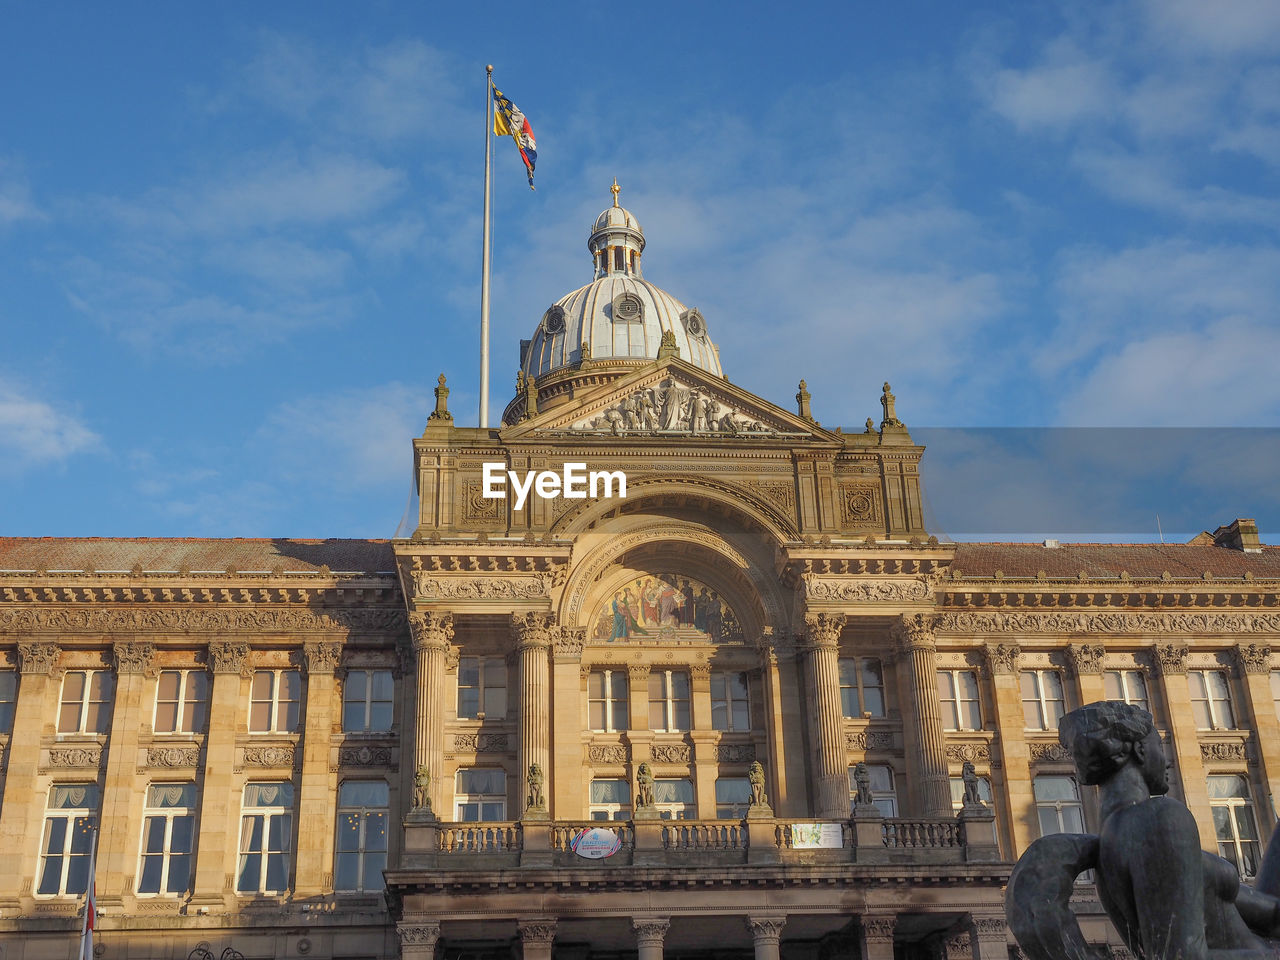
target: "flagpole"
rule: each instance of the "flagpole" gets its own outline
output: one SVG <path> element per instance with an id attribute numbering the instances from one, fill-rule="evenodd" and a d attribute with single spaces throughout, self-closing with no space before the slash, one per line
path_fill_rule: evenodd
<path id="1" fill-rule="evenodd" d="M 483 216 L 482 288 L 481 293 L 481 361 L 479 415 L 479 428 L 488 428 L 489 372 L 489 289 L 490 285 L 491 161 L 491 149 L 490 142 L 493 123 L 493 90 L 492 77 L 493 65 L 487 65 L 485 144 L 485 160 Z"/>
<path id="2" fill-rule="evenodd" d="M 80 947 L 78 955 L 79 960 L 93 960 L 93 932 L 96 927 L 96 892 L 95 885 L 96 863 L 96 853 L 98 841 L 98 827 L 93 827 L 92 832 L 91 847 L 88 868 L 88 880 L 86 890 L 86 897 Z"/>

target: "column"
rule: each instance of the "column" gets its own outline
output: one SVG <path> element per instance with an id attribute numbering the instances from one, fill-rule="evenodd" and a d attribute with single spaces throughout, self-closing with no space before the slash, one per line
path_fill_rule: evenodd
<path id="1" fill-rule="evenodd" d="M 522 920 L 517 923 L 521 938 L 522 960 L 551 960 L 557 922 L 555 918 Z"/>
<path id="2" fill-rule="evenodd" d="M 146 782 L 137 790 L 138 745 L 140 729 L 143 725 L 142 706 L 145 686 L 154 661 L 155 649 L 152 643 L 118 642 L 113 645 L 116 679 L 101 810 L 96 873 L 102 880 L 100 896 L 107 905 L 120 904 L 122 897 L 132 893 L 136 872 L 137 854 Z"/>
<path id="3" fill-rule="evenodd" d="M 586 634 L 586 629 L 561 627 L 553 645 L 552 690 L 559 693 L 552 696 L 551 730 L 552 743 L 578 744 L 582 737 L 583 727 L 581 711 L 585 696 L 582 692 L 582 655 Z M 551 752 L 548 793 L 549 806 L 562 819 L 585 819 L 588 786 L 584 782 L 581 749 L 562 749 Z"/>
<path id="4" fill-rule="evenodd" d="M 36 791 L 42 740 L 48 718 L 57 718 L 56 702 L 52 702 L 59 686 L 49 680 L 61 651 L 54 643 L 18 643 L 19 667 L 21 674 L 12 730 L 25 732 L 10 737 L 3 804 L 0 808 L 0 849 L 13 853 L 30 851 L 36 842 L 31 839 L 42 835 L 41 820 L 47 796 Z M 20 893 L 30 890 L 37 871 L 36 863 L 23 856 L 0 873 L 0 906 L 10 911 L 18 909 Z"/>
<path id="5" fill-rule="evenodd" d="M 665 936 L 670 926 L 670 921 L 666 918 L 646 918 L 633 918 L 632 925 L 635 932 L 638 949 L 638 960 L 662 960 Z"/>
<path id="6" fill-rule="evenodd" d="M 336 643 L 304 643 L 303 654 L 307 675 L 306 708 L 302 746 L 302 765 L 298 812 L 298 840 L 296 860 L 295 897 L 313 897 L 331 893 L 336 815 L 337 774 L 329 772 L 334 717 L 335 673 L 342 648 Z"/>
<path id="7" fill-rule="evenodd" d="M 988 667 L 992 679 L 993 699 L 998 740 L 997 744 L 1004 781 L 1003 795 L 1008 801 L 1007 814 L 999 818 L 1006 826 L 1013 845 L 1012 857 L 1016 858 L 1040 834 L 1036 817 L 1029 749 L 1025 736 L 1025 718 L 1022 708 L 1019 680 L 1020 648 L 1012 643 L 988 643 L 985 650 Z M 1001 791 L 993 790 L 993 802 L 1000 803 Z"/>
<path id="8" fill-rule="evenodd" d="M 433 960 L 436 946 L 440 935 L 440 922 L 432 920 L 427 921 L 402 921 L 396 925 L 399 939 L 401 960 Z"/>
<path id="9" fill-rule="evenodd" d="M 238 840 L 238 816 L 241 796 L 233 790 L 236 779 L 233 775 L 237 731 L 247 728 L 247 713 L 241 713 L 245 701 L 243 680 L 249 677 L 249 644 L 240 642 L 214 641 L 209 644 L 207 662 L 213 674 L 200 797 L 200 813 L 192 904 L 196 906 L 223 907 L 225 891 L 233 889 Z"/>
<path id="10" fill-rule="evenodd" d="M 971 927 L 972 941 L 975 948 L 973 955 L 975 960 L 1008 960 L 1007 926 L 1005 918 L 1001 916 L 972 918 Z"/>
<path id="11" fill-rule="evenodd" d="M 1269 797 L 1280 797 L 1280 720 L 1277 716 L 1276 705 L 1270 682 L 1271 666 L 1271 647 L 1257 644 L 1241 644 L 1236 647 L 1236 655 L 1249 704 L 1249 716 L 1255 736 L 1260 779 Z M 1276 822 L 1272 803 L 1263 803 L 1258 805 L 1262 812 L 1262 824 L 1266 835 L 1266 824 Z"/>
<path id="12" fill-rule="evenodd" d="M 845 616 L 822 614 L 806 616 L 806 641 L 808 648 L 811 700 L 816 710 L 810 715 L 810 728 L 813 732 L 817 759 L 815 774 L 815 816 L 826 819 L 845 819 L 849 812 L 849 796 L 846 749 L 844 744 L 838 668 L 838 642 L 846 620 Z"/>
<path id="13" fill-rule="evenodd" d="M 409 622 L 416 662 L 416 682 L 414 757 L 415 776 L 422 775 L 428 778 L 427 804 L 432 810 L 442 809 L 443 793 L 444 724 L 443 697 L 447 650 L 454 633 L 452 613 L 428 611 L 409 613 Z"/>
<path id="14" fill-rule="evenodd" d="M 1073 643 L 1068 645 L 1067 656 L 1071 671 L 1076 680 L 1076 692 L 1078 699 L 1076 704 L 1067 704 L 1067 710 L 1106 699 L 1102 675 L 1105 652 L 1104 646 L 1099 644 Z"/>
<path id="15" fill-rule="evenodd" d="M 1206 775 L 1203 766 L 1196 723 L 1191 706 L 1187 676 L 1188 645 L 1179 643 L 1156 644 L 1154 661 L 1164 701 L 1169 711 L 1169 729 L 1184 801 L 1196 820 L 1202 847 L 1211 850 L 1215 848 L 1216 831 L 1209 804 Z"/>
<path id="16" fill-rule="evenodd" d="M 780 953 L 779 948 L 781 932 L 786 921 L 786 917 L 749 917 L 745 920 L 753 938 L 754 954 L 755 960 L 779 960 Z"/>
<path id="17" fill-rule="evenodd" d="M 779 816 L 802 816 L 810 809 L 805 774 L 805 752 L 802 748 L 803 717 L 802 700 L 804 688 L 794 646 L 789 637 L 776 635 L 767 627 L 760 645 L 764 693 L 766 704 L 767 757 L 766 765 L 774 771 L 774 808 Z"/>
<path id="18" fill-rule="evenodd" d="M 511 615 L 511 630 L 519 661 L 520 691 L 520 722 L 519 765 L 521 781 L 520 808 L 524 819 L 547 817 L 547 796 L 552 786 L 545 780 L 550 767 L 550 699 L 549 652 L 556 629 L 554 615 L 528 613 Z M 530 772 L 535 765 L 543 778 L 536 797 L 530 794 Z"/>
<path id="19" fill-rule="evenodd" d="M 907 751 L 911 762 L 913 778 L 920 786 L 917 796 L 921 799 L 920 816 L 932 818 L 948 818 L 952 817 L 948 767 L 945 754 L 945 741 L 937 692 L 937 663 L 934 633 L 935 617 L 923 614 L 903 614 L 895 628 L 903 665 L 907 668 L 913 707 L 913 725 Z"/>
<path id="20" fill-rule="evenodd" d="M 716 754 L 715 733 L 712 728 L 711 705 L 710 664 L 697 662 L 690 667 L 691 722 L 692 757 L 691 768 L 695 789 L 695 797 L 699 818 L 712 819 L 716 808 L 715 787 L 719 766 Z"/>
<path id="21" fill-rule="evenodd" d="M 894 960 L 894 932 L 896 924 L 896 916 L 862 916 L 860 923 L 862 939 L 861 960 Z"/>

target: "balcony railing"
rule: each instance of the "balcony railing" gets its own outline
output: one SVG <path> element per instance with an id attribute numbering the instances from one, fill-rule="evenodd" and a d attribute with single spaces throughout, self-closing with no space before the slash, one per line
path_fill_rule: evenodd
<path id="1" fill-rule="evenodd" d="M 685 821 L 671 821 L 663 824 L 662 837 L 664 849 L 697 851 L 746 849 L 746 838 L 739 822 L 719 820 L 707 822 Z"/>
<path id="2" fill-rule="evenodd" d="M 441 824 L 439 830 L 439 850 L 444 853 L 456 854 L 499 853 L 518 852 L 522 849 L 521 824 L 517 822 L 484 822 L 486 823 Z"/>
<path id="3" fill-rule="evenodd" d="M 926 820 L 893 818 L 884 820 L 882 824 L 883 843 L 886 847 L 898 849 L 929 849 L 958 848 L 962 847 L 960 826 L 956 820 Z"/>

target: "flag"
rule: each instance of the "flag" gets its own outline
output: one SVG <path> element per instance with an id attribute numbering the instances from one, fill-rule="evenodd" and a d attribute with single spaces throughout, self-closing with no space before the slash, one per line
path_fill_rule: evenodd
<path id="1" fill-rule="evenodd" d="M 535 137 L 529 122 L 519 109 L 494 86 L 493 95 L 495 104 L 493 133 L 499 136 L 510 135 L 516 143 L 527 172 L 530 187 L 533 189 L 534 170 L 537 157 Z"/>
<path id="2" fill-rule="evenodd" d="M 79 960 L 94 960 L 93 937 L 93 932 L 96 926 L 96 897 L 95 867 L 97 839 L 97 832 L 95 828 L 91 844 L 88 871 L 88 883 L 81 943 L 78 956 Z"/>

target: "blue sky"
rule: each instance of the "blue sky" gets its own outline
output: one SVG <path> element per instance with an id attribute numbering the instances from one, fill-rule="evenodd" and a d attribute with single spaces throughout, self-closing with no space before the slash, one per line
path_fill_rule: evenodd
<path id="1" fill-rule="evenodd" d="M 531 120 L 539 142 L 538 191 L 530 193 L 510 142 L 495 145 L 492 409 L 510 398 L 519 347 L 552 301 L 591 278 L 585 237 L 615 175 L 646 232 L 645 276 L 704 313 L 730 379 L 786 407 L 804 376 L 820 421 L 854 427 L 878 412 L 879 384 L 890 379 L 908 427 L 1277 427 L 1280 414 L 1280 5 L 1266 0 L 1093 3 L 700 4 L 0 3 L 0 500 L 0 532 L 25 535 L 390 536 L 410 492 L 410 438 L 422 429 L 437 373 L 447 373 L 461 424 L 476 421 L 484 64 Z M 1255 514 L 1268 537 L 1280 527 L 1280 441 L 1265 431 L 1230 493 L 1210 500 L 1196 529 Z M 1212 483 L 1202 463 L 1162 493 L 1184 502 L 1182 483 Z M 941 449 L 925 476 L 935 488 L 951 477 Z"/>

